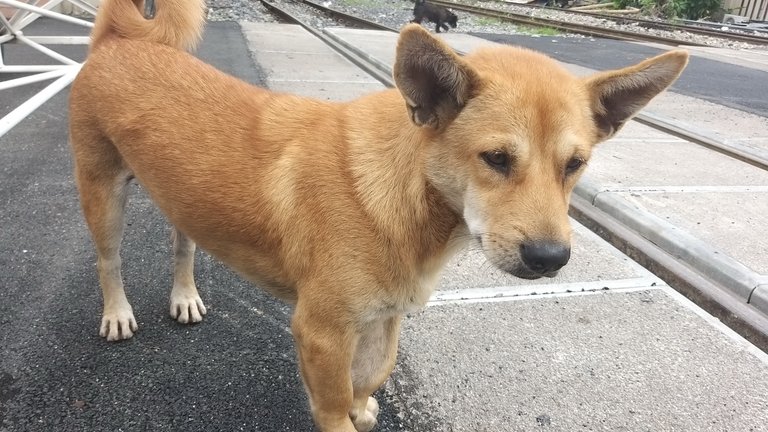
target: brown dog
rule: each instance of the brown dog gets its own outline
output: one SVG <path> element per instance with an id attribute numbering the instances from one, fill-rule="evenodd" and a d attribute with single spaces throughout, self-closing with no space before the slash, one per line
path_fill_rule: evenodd
<path id="1" fill-rule="evenodd" d="M 323 102 L 257 88 L 222 73 L 182 51 L 197 41 L 203 21 L 203 0 L 158 0 L 155 20 L 145 20 L 131 0 L 105 0 L 97 17 L 89 59 L 71 88 L 70 133 L 82 206 L 98 252 L 98 270 L 104 303 L 100 334 L 110 340 L 129 339 L 138 328 L 123 288 L 119 253 L 128 183 L 135 176 L 174 226 L 175 277 L 171 295 L 171 316 L 181 322 L 198 322 L 206 312 L 192 278 L 195 243 L 258 285 L 295 305 L 292 326 L 302 375 L 316 423 L 322 431 L 368 431 L 376 425 L 377 403 L 370 395 L 386 380 L 394 365 L 401 316 L 426 304 L 445 261 L 470 238 L 477 238 L 491 263 L 524 279 L 551 276 L 569 260 L 568 198 L 596 143 L 611 136 L 648 101 L 674 81 L 687 62 L 687 54 L 676 50 L 635 66 L 576 79 L 547 57 L 527 50 L 500 46 L 459 58 L 452 49 L 415 24 L 401 31 L 394 74 L 398 89 L 379 92 L 348 103 Z"/>

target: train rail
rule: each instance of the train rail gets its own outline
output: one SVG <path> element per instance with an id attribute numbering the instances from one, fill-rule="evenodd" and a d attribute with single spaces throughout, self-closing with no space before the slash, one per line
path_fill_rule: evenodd
<path id="1" fill-rule="evenodd" d="M 544 10 L 559 13 L 578 15 L 589 16 L 624 24 L 635 24 L 641 27 L 647 28 L 664 30 L 676 32 L 684 32 L 741 42 L 759 45 L 764 45 L 768 44 L 768 37 L 752 32 L 749 33 L 742 29 L 738 29 L 734 33 L 733 27 L 729 27 L 729 31 L 723 31 L 718 28 L 708 27 L 702 27 L 701 25 L 679 24 L 668 22 L 631 17 L 630 16 L 609 14 L 586 10 L 578 10 L 557 8 L 535 4 L 512 4 L 496 0 L 488 0 L 490 1 L 508 7 L 522 8 L 534 10 Z M 461 3 L 445 2 L 447 4 L 453 5 Z"/>
<path id="2" fill-rule="evenodd" d="M 537 27 L 547 27 L 567 32 L 602 38 L 659 43 L 674 46 L 684 45 L 693 46 L 707 46 L 705 44 L 653 35 L 614 29 L 604 28 L 541 17 L 535 17 L 525 14 L 486 8 L 440 0 L 430 0 L 431 3 L 470 13 L 513 23 Z"/>

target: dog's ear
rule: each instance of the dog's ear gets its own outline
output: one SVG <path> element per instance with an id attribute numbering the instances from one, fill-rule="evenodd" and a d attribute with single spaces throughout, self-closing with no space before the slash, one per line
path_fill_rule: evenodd
<path id="1" fill-rule="evenodd" d="M 409 115 L 414 124 L 435 129 L 445 127 L 460 111 L 476 89 L 480 80 L 476 72 L 448 46 L 433 36 L 419 25 L 413 24 L 407 26 L 401 31 L 397 47 L 396 59 L 393 73 L 397 87 L 405 99 Z"/>
<path id="2" fill-rule="evenodd" d="M 586 78 L 586 85 L 591 97 L 593 114 L 598 130 L 598 139 L 601 141 L 611 137 L 633 116 L 639 112 L 651 99 L 660 93 L 675 81 L 685 67 L 688 61 L 688 55 L 685 51 L 675 50 L 646 60 L 636 65 L 618 70 L 603 72 L 590 77 Z"/>

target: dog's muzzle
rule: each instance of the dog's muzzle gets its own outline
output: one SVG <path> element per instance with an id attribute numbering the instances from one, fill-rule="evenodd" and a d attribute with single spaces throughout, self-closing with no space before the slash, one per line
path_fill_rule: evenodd
<path id="1" fill-rule="evenodd" d="M 544 276 L 549 277 L 554 277 L 559 269 L 566 265 L 570 258 L 570 247 L 561 243 L 548 241 L 540 241 L 536 242 L 521 243 L 519 251 L 522 261 L 531 274 L 530 278 L 536 278 Z"/>

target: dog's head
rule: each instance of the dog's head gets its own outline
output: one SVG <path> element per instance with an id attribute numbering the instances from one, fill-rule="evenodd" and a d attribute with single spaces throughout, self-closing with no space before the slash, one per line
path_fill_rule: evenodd
<path id="1" fill-rule="evenodd" d="M 457 26 L 457 19 L 458 19 L 456 15 L 450 11 L 449 12 L 448 10 L 447 15 L 446 23 L 448 23 L 452 28 L 456 28 Z"/>
<path id="2" fill-rule="evenodd" d="M 568 217 L 569 195 L 588 162 L 594 145 L 612 136 L 636 113 L 677 78 L 687 63 L 688 54 L 682 51 L 672 51 L 623 69 L 600 73 L 584 78 L 575 77 L 546 56 L 527 50 L 503 46 L 483 49 L 463 58 L 419 26 L 411 25 L 402 30 L 398 45 L 394 75 L 397 86 L 404 98 L 412 122 L 424 130 L 426 150 L 426 172 L 429 180 L 464 218 L 471 234 L 478 239 L 487 258 L 499 268 L 522 278 L 553 276 L 569 260 L 571 231 Z"/>

